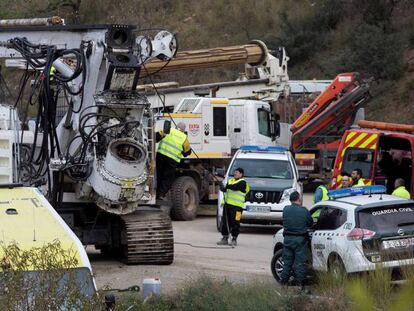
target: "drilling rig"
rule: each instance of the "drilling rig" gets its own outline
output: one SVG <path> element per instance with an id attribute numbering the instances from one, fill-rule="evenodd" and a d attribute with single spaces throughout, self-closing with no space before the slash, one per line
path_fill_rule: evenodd
<path id="1" fill-rule="evenodd" d="M 21 182 L 39 187 L 54 207 L 85 245 L 94 245 L 103 252 L 115 254 L 130 264 L 171 264 L 174 254 L 172 224 L 167 212 L 157 204 L 155 192 L 155 138 L 153 113 L 147 98 L 135 90 L 140 76 L 146 63 L 154 59 L 166 61 L 173 59 L 178 48 L 175 35 L 167 31 L 160 31 L 153 38 L 139 34 L 133 25 L 67 25 L 59 18 L 0 21 L 0 58 L 11 66 L 24 64 L 24 72 L 20 84 L 19 98 L 15 101 L 23 108 L 32 105 L 37 111 L 37 116 L 30 121 L 25 110 L 19 113 L 22 122 L 8 122 L 8 114 L 2 112 L 0 124 L 6 147 L 0 157 L 17 167 L 7 180 L 7 174 L 0 177 L 3 182 Z M 57 102 L 63 98 L 66 104 L 66 112 L 61 118 L 57 117 Z M 15 115 L 14 107 L 2 107 Z M 31 144 L 25 137 L 32 134 Z"/>

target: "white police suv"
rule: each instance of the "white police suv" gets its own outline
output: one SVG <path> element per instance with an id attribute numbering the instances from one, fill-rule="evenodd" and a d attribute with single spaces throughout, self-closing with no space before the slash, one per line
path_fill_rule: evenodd
<path id="1" fill-rule="evenodd" d="M 314 221 L 314 225 L 310 232 L 311 247 L 310 251 L 309 262 L 313 270 L 322 271 L 330 271 L 334 273 L 350 273 L 374 270 L 379 263 L 385 268 L 398 269 L 402 266 L 414 265 L 414 200 L 408 200 L 385 194 L 386 190 L 384 186 L 369 186 L 363 187 L 342 189 L 329 191 L 330 200 L 316 203 L 310 211 Z M 275 234 L 273 241 L 273 257 L 271 263 L 271 269 L 276 280 L 280 282 L 280 277 L 283 267 L 282 253 L 283 247 L 283 228 Z"/>
<path id="2" fill-rule="evenodd" d="M 290 204 L 289 199 L 290 194 L 295 190 L 302 193 L 302 186 L 298 181 L 298 173 L 295 162 L 291 154 L 285 147 L 275 146 L 259 146 L 247 145 L 241 147 L 235 154 L 230 164 L 223 183 L 226 183 L 233 175 L 236 168 L 240 167 L 244 169 L 246 182 L 250 185 L 250 191 L 246 197 L 245 210 L 242 215 L 241 223 L 258 224 L 275 224 L 282 222 L 282 215 L 283 209 L 286 205 Z M 223 209 L 223 193 L 220 192 L 218 201 L 217 220 L 217 227 L 220 231 Z"/>

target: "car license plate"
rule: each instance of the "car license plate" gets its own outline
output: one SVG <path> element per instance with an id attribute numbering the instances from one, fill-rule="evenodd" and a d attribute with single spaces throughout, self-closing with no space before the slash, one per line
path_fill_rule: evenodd
<path id="1" fill-rule="evenodd" d="M 393 240 L 383 241 L 382 243 L 383 249 L 398 248 L 396 249 L 406 248 L 410 246 L 414 245 L 414 238 L 412 237 L 413 238 L 408 238 Z"/>
<path id="2" fill-rule="evenodd" d="M 270 206 L 247 206 L 246 209 L 248 212 L 259 213 L 269 213 L 270 211 Z"/>

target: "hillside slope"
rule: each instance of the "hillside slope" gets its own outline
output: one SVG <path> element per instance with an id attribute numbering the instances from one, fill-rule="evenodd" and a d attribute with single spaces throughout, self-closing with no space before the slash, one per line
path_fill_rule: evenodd
<path id="1" fill-rule="evenodd" d="M 292 79 L 321 79 L 334 78 L 337 73 L 349 71 L 359 71 L 363 78 L 373 78 L 372 91 L 374 97 L 367 109 L 368 117 L 377 120 L 412 123 L 414 115 L 414 108 L 410 103 L 414 95 L 414 13 L 414 8 L 411 0 L 269 0 L 259 0 L 254 2 L 246 0 L 227 1 L 223 0 L 120 0 L 116 1 L 108 0 L 16 0 L 12 3 L 6 0 L 0 0 L 0 18 L 9 18 L 57 15 L 65 17 L 69 22 L 94 23 L 128 23 L 137 25 L 141 29 L 151 29 L 146 32 L 155 32 L 157 28 L 165 28 L 177 32 L 180 50 L 243 44 L 254 39 L 261 39 L 271 48 L 285 46 L 290 57 L 289 74 Z M 235 78 L 241 68 L 237 67 L 225 68 L 212 70 L 194 71 L 158 78 L 178 81 L 183 84 L 190 84 L 216 81 Z"/>

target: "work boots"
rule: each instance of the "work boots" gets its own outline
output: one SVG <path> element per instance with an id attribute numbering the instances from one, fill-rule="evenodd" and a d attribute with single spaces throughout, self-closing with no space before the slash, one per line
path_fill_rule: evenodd
<path id="1" fill-rule="evenodd" d="M 228 245 L 228 236 L 223 236 L 221 240 L 217 242 L 217 245 Z"/>

